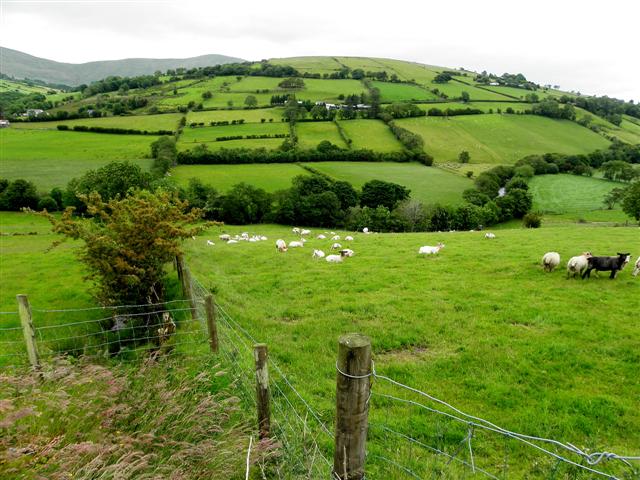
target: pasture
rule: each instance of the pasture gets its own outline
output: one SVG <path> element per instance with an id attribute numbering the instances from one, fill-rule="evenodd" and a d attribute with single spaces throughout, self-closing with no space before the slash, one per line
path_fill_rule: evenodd
<path id="1" fill-rule="evenodd" d="M 176 131 L 180 119 L 183 115 L 179 113 L 167 113 L 169 114 L 149 115 L 115 116 L 110 117 L 90 118 L 84 118 L 69 120 L 64 120 L 45 122 L 16 122 L 12 123 L 11 128 L 31 130 L 56 130 L 58 125 L 65 125 L 71 127 L 78 125 L 93 127 L 132 129 L 147 131 L 167 130 Z"/>
<path id="2" fill-rule="evenodd" d="M 36 93 L 40 94 L 45 95 L 50 91 L 57 91 L 54 89 L 34 84 L 30 85 L 24 82 L 18 82 L 2 78 L 0 81 L 0 93 L 11 92 L 17 92 L 23 94 L 31 94 Z"/>
<path id="3" fill-rule="evenodd" d="M 389 152 L 402 150 L 403 146 L 395 137 L 388 127 L 381 120 L 371 120 L 360 119 L 356 120 L 340 121 L 340 125 L 348 138 L 352 141 L 351 147 L 354 149 L 368 149 L 383 152 Z"/>
<path id="4" fill-rule="evenodd" d="M 363 184 L 370 180 L 377 179 L 397 183 L 411 189 L 411 198 L 430 204 L 438 203 L 445 204 L 453 204 L 462 203 L 462 191 L 473 186 L 472 181 L 466 178 L 435 167 L 429 167 L 416 163 L 374 162 L 319 162 L 306 164 L 317 170 L 337 180 L 342 180 L 350 182 L 357 188 L 361 188 Z"/>
<path id="5" fill-rule="evenodd" d="M 42 130 L 24 130 L 2 129 L 0 133 L 0 177 L 13 180 L 20 178 L 33 181 L 39 189 L 47 190 L 53 187 L 64 187 L 71 178 L 81 176 L 86 170 L 94 169 L 116 160 L 129 160 L 139 164 L 146 170 L 150 165 L 150 144 L 158 137 L 152 136 L 100 134 L 84 132 L 69 132 Z"/>
<path id="6" fill-rule="evenodd" d="M 268 343 L 269 353 L 287 372 L 299 390 L 324 422 L 331 426 L 334 416 L 336 342 L 341 333 L 358 332 L 371 336 L 376 371 L 439 397 L 464 410 L 519 432 L 562 440 L 585 448 L 637 453 L 640 413 L 637 408 L 640 384 L 637 380 L 639 325 L 628 320 L 635 317 L 640 284 L 627 267 L 614 282 L 602 276 L 588 280 L 566 280 L 563 267 L 547 275 L 538 263 L 545 251 L 558 250 L 563 266 L 570 256 L 587 249 L 599 255 L 625 250 L 640 255 L 637 228 L 614 228 L 579 226 L 498 231 L 496 240 L 486 240 L 482 232 L 355 235 L 354 242 L 345 242 L 357 255 L 337 265 L 311 259 L 312 248 L 329 249 L 330 240 L 315 240 L 316 228 L 305 247 L 279 255 L 272 246 L 274 238 L 295 239 L 287 227 L 259 225 L 214 228 L 187 245 L 192 272 L 207 287 L 215 290 L 218 303 L 259 341 Z M 370 408 L 370 422 L 386 424 L 430 444 L 455 450 L 466 432 L 419 409 L 373 396 Z M 508 462 L 509 477 L 525 478 L 523 471 L 534 472 L 547 464 L 534 454 L 526 455 L 499 439 L 484 436 L 474 441 L 477 465 L 496 473 L 503 461 Z M 403 464 L 421 451 L 414 447 L 413 454 L 391 437 L 370 431 L 369 452 L 384 452 Z M 216 239 L 221 232 L 247 231 L 269 236 L 268 242 L 227 245 Z M 420 245 L 434 245 L 441 240 L 446 246 L 437 256 L 421 257 L 416 254 Z M 372 391 L 398 394 L 377 379 Z M 374 458 L 369 464 L 371 474 L 381 467 Z M 381 470 L 402 479 L 400 471 Z M 207 245 L 205 239 L 215 240 L 214 248 Z M 413 462 L 418 470 L 426 466 Z"/>
<path id="7" fill-rule="evenodd" d="M 208 126 L 210 122 L 225 121 L 229 121 L 243 119 L 247 123 L 260 123 L 263 118 L 268 123 L 271 118 L 273 122 L 280 122 L 285 108 L 279 107 L 274 108 L 252 109 L 245 109 L 198 111 L 190 111 L 187 115 L 187 125 L 193 122 L 197 123 L 203 122 Z"/>
<path id="8" fill-rule="evenodd" d="M 422 136 L 425 144 L 424 150 L 433 156 L 436 162 L 449 162 L 456 161 L 460 151 L 465 150 L 470 153 L 472 163 L 513 163 L 527 155 L 548 153 L 583 154 L 608 147 L 609 141 L 597 134 L 575 123 L 565 120 L 557 120 L 531 115 L 475 115 L 444 118 L 431 117 L 396 120 L 398 124 Z"/>
<path id="9" fill-rule="evenodd" d="M 289 134 L 289 127 L 288 123 L 280 122 L 272 123 L 252 123 L 240 125 L 225 125 L 209 127 L 185 127 L 182 134 L 179 139 L 179 144 L 216 142 L 216 138 L 223 137 L 233 136 Z M 279 139 L 281 143 L 284 139 Z"/>
<path id="10" fill-rule="evenodd" d="M 307 149 L 315 149 L 321 141 L 326 140 L 341 148 L 347 148 L 346 144 L 342 138 L 335 123 L 331 122 L 298 122 L 296 125 L 296 131 L 298 135 L 298 144 L 300 148 Z"/>
<path id="11" fill-rule="evenodd" d="M 381 102 L 386 103 L 390 103 L 406 101 L 436 100 L 438 97 L 431 92 L 421 87 L 415 85 L 399 83 L 380 82 L 376 81 L 372 83 L 374 87 L 380 89 Z"/>

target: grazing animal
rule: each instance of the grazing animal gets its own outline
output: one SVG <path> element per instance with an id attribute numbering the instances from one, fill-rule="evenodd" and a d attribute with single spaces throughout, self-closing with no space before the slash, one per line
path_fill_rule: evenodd
<path id="1" fill-rule="evenodd" d="M 215 242 L 210 241 L 212 240 L 207 240 L 207 245 L 212 246 L 216 245 L 213 243 Z"/>
<path id="2" fill-rule="evenodd" d="M 311 232 L 311 230 L 305 229 L 304 229 L 300 231 L 300 235 L 302 236 L 305 235 L 309 235 Z"/>
<path id="3" fill-rule="evenodd" d="M 327 255 L 325 259 L 327 262 L 332 263 L 340 263 L 343 261 L 343 257 L 340 255 Z"/>
<path id="4" fill-rule="evenodd" d="M 262 241 L 266 241 L 269 239 L 265 236 L 260 236 L 260 240 Z"/>
<path id="5" fill-rule="evenodd" d="M 616 276 L 618 271 L 622 270 L 630 260 L 630 253 L 617 253 L 617 256 L 592 256 L 588 258 L 588 265 L 586 271 L 582 274 L 582 278 L 590 278 L 590 274 L 592 270 L 601 271 L 611 271 L 609 278 L 613 280 Z"/>
<path id="6" fill-rule="evenodd" d="M 334 250 L 340 249 L 342 248 L 341 244 L 337 243 L 333 243 L 335 244 L 332 244 L 331 249 Z"/>
<path id="7" fill-rule="evenodd" d="M 325 257 L 325 253 L 323 251 L 314 249 L 312 256 L 312 258 L 321 258 Z"/>
<path id="8" fill-rule="evenodd" d="M 344 249 L 339 252 L 343 257 L 352 257 L 356 254 L 355 253 L 353 250 L 349 249 Z"/>
<path id="9" fill-rule="evenodd" d="M 238 240 L 231 239 L 226 242 L 228 244 L 237 244 L 238 242 Z"/>
<path id="10" fill-rule="evenodd" d="M 220 240 L 227 241 L 231 239 L 231 236 L 228 234 L 223 234 L 219 236 L 219 238 Z"/>
<path id="11" fill-rule="evenodd" d="M 446 246 L 442 243 L 438 243 L 437 246 L 423 246 L 419 248 L 419 254 L 437 254 L 441 249 L 445 247 Z"/>
<path id="12" fill-rule="evenodd" d="M 496 235 L 494 233 L 488 232 L 485 234 L 485 238 L 488 239 L 495 239 L 496 237 Z"/>
<path id="13" fill-rule="evenodd" d="M 365 227 L 362 229 L 363 233 L 368 234 L 369 232 L 369 231 L 368 227 Z"/>
<path id="14" fill-rule="evenodd" d="M 334 235 L 331 239 L 331 240 L 336 241 L 336 240 L 340 240 L 340 236 L 338 235 Z"/>
<path id="15" fill-rule="evenodd" d="M 317 239 L 326 239 L 326 236 L 323 234 L 319 234 L 317 237 Z"/>
<path id="16" fill-rule="evenodd" d="M 542 262 L 545 271 L 551 272 L 559 265 L 560 261 L 560 257 L 559 253 L 555 252 L 548 252 L 543 255 Z"/>
<path id="17" fill-rule="evenodd" d="M 304 246 L 304 242 L 300 241 L 290 241 L 288 245 L 289 248 L 299 248 Z"/>
<path id="18" fill-rule="evenodd" d="M 637 258 L 634 269 L 632 273 L 632 274 L 634 277 L 638 275 L 640 272 L 640 257 Z"/>
<path id="19" fill-rule="evenodd" d="M 351 236 L 347 236 L 343 239 L 346 241 L 353 241 L 353 237 Z"/>
<path id="20" fill-rule="evenodd" d="M 292 230 L 292 233 L 296 234 L 300 234 L 300 229 L 296 227 L 295 226 Z"/>
<path id="21" fill-rule="evenodd" d="M 276 240 L 276 248 L 278 252 L 286 252 L 287 250 L 287 246 L 285 241 L 281 239 L 277 239 L 279 240 Z"/>
<path id="22" fill-rule="evenodd" d="M 581 275 L 586 269 L 588 265 L 588 259 L 593 255 L 589 252 L 583 252 L 581 255 L 570 258 L 567 264 L 567 279 L 571 275 L 574 279 L 576 275 Z"/>

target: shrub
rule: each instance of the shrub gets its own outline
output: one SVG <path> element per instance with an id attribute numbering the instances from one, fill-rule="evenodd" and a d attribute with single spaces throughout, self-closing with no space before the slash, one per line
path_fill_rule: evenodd
<path id="1" fill-rule="evenodd" d="M 29 208 L 34 209 L 38 206 L 39 197 L 35 186 L 32 182 L 22 179 L 18 179 L 9 183 L 0 195 L 0 207 L 4 210 L 18 211 L 24 208 Z"/>
<path id="2" fill-rule="evenodd" d="M 39 200 L 37 207 L 38 210 L 46 210 L 50 212 L 57 211 L 58 209 L 58 205 L 55 199 L 48 195 L 43 197 Z"/>
<path id="3" fill-rule="evenodd" d="M 523 218 L 523 226 L 526 228 L 540 228 L 542 221 L 542 214 L 531 212 L 526 214 Z"/>

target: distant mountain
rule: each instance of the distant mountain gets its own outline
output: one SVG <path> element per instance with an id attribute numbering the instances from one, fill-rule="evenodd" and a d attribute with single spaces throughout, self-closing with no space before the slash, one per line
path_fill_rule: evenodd
<path id="1" fill-rule="evenodd" d="M 118 60 L 98 61 L 76 64 L 58 62 L 33 56 L 16 50 L 0 47 L 0 72 L 18 79 L 28 78 L 54 84 L 62 84 L 70 86 L 74 86 L 102 79 L 108 76 L 137 76 L 180 67 L 189 68 L 208 66 L 245 61 L 241 59 L 223 55 L 213 54 L 181 59 L 166 59 L 134 58 Z"/>

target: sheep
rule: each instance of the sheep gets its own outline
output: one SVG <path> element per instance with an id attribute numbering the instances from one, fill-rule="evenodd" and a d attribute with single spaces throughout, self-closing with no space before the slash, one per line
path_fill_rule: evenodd
<path id="1" fill-rule="evenodd" d="M 305 235 L 309 235 L 311 232 L 311 230 L 305 229 L 304 229 L 300 231 L 300 235 L 302 236 Z"/>
<path id="2" fill-rule="evenodd" d="M 441 249 L 445 247 L 446 246 L 442 243 L 438 243 L 437 246 L 423 246 L 419 248 L 419 254 L 437 254 Z"/>
<path id="3" fill-rule="evenodd" d="M 312 256 L 312 258 L 321 258 L 325 257 L 325 253 L 323 251 L 314 249 Z"/>
<path id="4" fill-rule="evenodd" d="M 555 252 L 548 252 L 544 254 L 542 260 L 542 264 L 546 272 L 551 272 L 559 265 L 560 261 L 560 257 L 559 253 Z"/>
<path id="5" fill-rule="evenodd" d="M 252 243 L 254 243 L 259 241 L 261 240 L 254 238 L 256 237 L 251 237 L 248 241 Z"/>
<path id="6" fill-rule="evenodd" d="M 300 229 L 298 227 L 295 227 L 292 229 L 292 233 L 296 234 L 300 234 Z"/>
<path id="7" fill-rule="evenodd" d="M 495 239 L 496 237 L 496 235 L 494 233 L 488 232 L 485 234 L 485 238 L 488 239 Z"/>
<path id="8" fill-rule="evenodd" d="M 219 234 L 219 239 L 223 241 L 227 241 L 231 239 L 231 236 L 228 234 L 221 234 L 220 236 Z"/>
<path id="9" fill-rule="evenodd" d="M 288 245 L 289 248 L 300 248 L 304 246 L 304 242 L 300 241 L 290 241 Z"/>
<path id="10" fill-rule="evenodd" d="M 216 244 L 210 240 L 207 240 L 207 245 L 212 246 L 213 246 Z"/>
<path id="11" fill-rule="evenodd" d="M 339 252 L 343 257 L 352 257 L 356 254 L 355 253 L 353 250 L 349 249 L 344 249 Z"/>
<path id="12" fill-rule="evenodd" d="M 326 239 L 326 236 L 324 234 L 320 234 L 315 238 L 320 239 Z"/>
<path id="13" fill-rule="evenodd" d="M 363 233 L 368 234 L 369 232 L 369 231 L 368 227 L 365 227 L 362 229 Z"/>
<path id="14" fill-rule="evenodd" d="M 640 257 L 637 258 L 634 269 L 632 273 L 632 274 L 634 277 L 638 275 L 640 272 Z"/>
<path id="15" fill-rule="evenodd" d="M 592 270 L 601 271 L 611 271 L 609 278 L 614 280 L 618 271 L 623 269 L 630 261 L 630 253 L 617 253 L 617 256 L 592 256 L 587 259 L 588 263 L 587 269 L 582 274 L 582 279 L 586 278 L 590 278 L 590 274 Z"/>
<path id="16" fill-rule="evenodd" d="M 583 252 L 581 255 L 572 257 L 567 264 L 567 278 L 571 277 L 575 278 L 576 275 L 581 275 L 586 269 L 588 265 L 588 259 L 593 255 L 589 252 Z"/>
<path id="17" fill-rule="evenodd" d="M 346 241 L 353 241 L 354 238 L 353 237 L 349 235 L 350 236 L 347 236 L 343 239 Z"/>
<path id="18" fill-rule="evenodd" d="M 327 255 L 325 259 L 327 262 L 332 263 L 341 263 L 343 260 L 343 256 L 339 255 Z"/>
<path id="19" fill-rule="evenodd" d="M 267 241 L 268 239 L 268 237 L 264 236 L 260 236 L 260 240 L 263 241 Z"/>
<path id="20" fill-rule="evenodd" d="M 238 240 L 231 239 L 226 242 L 228 244 L 237 244 L 238 242 Z"/>
<path id="21" fill-rule="evenodd" d="M 287 246 L 285 241 L 281 239 L 277 239 L 279 240 L 276 240 L 276 248 L 278 252 L 286 252 L 287 250 Z"/>
<path id="22" fill-rule="evenodd" d="M 340 236 L 338 235 L 334 235 L 331 239 L 331 240 L 336 241 L 336 240 L 340 240 Z"/>
<path id="23" fill-rule="evenodd" d="M 337 243 L 333 243 L 331 247 L 331 250 L 337 250 L 342 248 L 341 244 Z"/>

